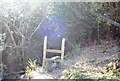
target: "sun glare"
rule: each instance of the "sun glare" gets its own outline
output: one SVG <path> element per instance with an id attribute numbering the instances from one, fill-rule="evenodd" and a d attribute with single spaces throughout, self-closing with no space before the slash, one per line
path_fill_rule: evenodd
<path id="1" fill-rule="evenodd" d="M 15 1 L 16 0 L 0 0 L 0 2 L 6 2 L 11 3 Z"/>

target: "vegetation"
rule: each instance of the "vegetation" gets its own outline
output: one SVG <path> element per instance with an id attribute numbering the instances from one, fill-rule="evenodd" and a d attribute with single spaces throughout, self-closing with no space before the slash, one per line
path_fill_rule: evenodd
<path id="1" fill-rule="evenodd" d="M 61 78 L 68 79 L 85 79 L 86 77 L 87 76 L 83 73 L 75 69 L 67 69 L 65 70 L 64 70 L 63 74 L 65 75 Z"/>
<path id="2" fill-rule="evenodd" d="M 37 67 L 38 66 L 36 62 L 38 60 L 33 60 L 29 59 L 27 65 L 25 72 L 26 75 L 28 75 L 28 73 L 32 72 L 30 71 L 35 71 Z"/>
<path id="3" fill-rule="evenodd" d="M 0 79 L 1 79 L 7 76 L 8 74 L 7 70 L 6 65 L 5 65 L 1 63 L 0 66 Z"/>
<path id="4" fill-rule="evenodd" d="M 119 75 L 120 77 L 120 68 L 114 69 L 113 64 L 109 66 L 106 66 L 105 68 L 101 67 L 97 68 L 93 67 L 91 68 L 87 68 L 86 70 L 82 69 L 84 70 L 80 70 L 81 67 L 84 68 L 88 67 L 86 66 L 92 67 L 87 64 L 79 64 L 79 68 L 74 68 L 75 66 L 74 67 L 70 69 L 66 69 L 63 71 L 63 75 L 62 78 L 67 79 L 98 79 L 98 80 L 113 79 L 115 81 L 119 81 L 120 79 Z M 105 69 L 106 67 L 108 69 Z"/>
<path id="5" fill-rule="evenodd" d="M 120 2 L 108 2 L 102 3 L 92 2 L 88 3 L 84 2 L 51 2 L 40 2 L 40 0 L 21 2 L 23 1 L 19 0 L 16 2 L 8 2 L 0 1 L 0 63 L 1 63 L 5 64 L 8 69 L 10 73 L 17 72 L 23 70 L 27 73 L 28 73 L 33 70 L 37 67 L 37 61 L 41 66 L 42 64 L 43 56 L 42 51 L 43 53 L 43 42 L 44 36 L 48 36 L 48 48 L 59 48 L 61 44 L 61 39 L 64 37 L 66 40 L 65 51 L 65 55 L 72 55 L 69 57 L 71 57 L 76 54 L 80 54 L 80 53 L 84 48 L 96 45 L 101 46 L 99 45 L 105 44 L 106 46 L 101 50 L 105 50 L 100 54 L 102 55 L 107 54 L 107 49 L 111 50 L 110 52 L 115 53 L 110 49 L 115 47 L 114 46 L 118 47 L 117 52 L 120 52 Z M 92 76 L 91 72 L 90 71 L 91 75 L 87 75 L 86 73 L 79 71 L 77 71 L 78 69 L 67 70 L 66 74 L 63 76 L 68 79 L 74 78 L 76 79 L 83 78 L 89 78 L 90 76 L 93 78 L 98 78 L 102 79 L 107 78 L 109 77 L 104 74 L 109 75 L 110 73 L 110 79 L 112 75 L 113 77 L 114 75 L 115 79 L 119 80 L 120 73 L 116 70 L 111 72 L 112 68 L 108 68 L 108 72 L 98 72 L 100 73 L 100 77 L 96 76 Z M 48 58 L 54 56 L 54 54 L 48 54 Z M 32 60 L 29 58 L 36 59 L 38 60 Z M 108 46 L 106 45 L 111 45 L 111 47 L 106 47 Z M 100 52 L 98 52 L 93 53 L 96 54 Z M 109 53 L 108 56 L 112 56 Z M 1 61 L 2 58 L 2 63 Z"/>

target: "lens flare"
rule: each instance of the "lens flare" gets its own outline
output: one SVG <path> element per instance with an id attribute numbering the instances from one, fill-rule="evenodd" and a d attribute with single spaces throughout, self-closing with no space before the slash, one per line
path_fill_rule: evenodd
<path id="1" fill-rule="evenodd" d="M 43 39 L 45 35 L 46 36 L 48 37 L 48 44 L 51 46 L 55 46 L 55 47 L 59 45 L 60 43 L 61 45 L 60 41 L 61 43 L 61 40 L 64 36 L 65 31 L 65 27 L 64 20 L 62 18 L 55 16 L 54 17 L 45 19 L 40 28 L 40 34 L 42 37 Z"/>

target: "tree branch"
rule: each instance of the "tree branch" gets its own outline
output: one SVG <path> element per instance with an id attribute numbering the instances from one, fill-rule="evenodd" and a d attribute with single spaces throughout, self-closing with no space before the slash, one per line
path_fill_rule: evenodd
<path id="1" fill-rule="evenodd" d="M 8 25 L 5 23 L 4 23 L 6 28 L 7 28 L 8 31 L 10 35 L 12 40 L 15 47 L 17 46 L 13 36 Z"/>

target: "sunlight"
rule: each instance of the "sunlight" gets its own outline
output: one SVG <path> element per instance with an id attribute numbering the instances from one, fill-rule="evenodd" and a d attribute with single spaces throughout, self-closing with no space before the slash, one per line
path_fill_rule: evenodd
<path id="1" fill-rule="evenodd" d="M 55 17 L 51 18 L 53 20 L 45 19 L 41 26 L 40 33 L 40 34 L 42 37 L 43 38 L 45 37 L 43 36 L 48 36 L 48 38 L 49 42 L 47 42 L 51 45 L 52 45 L 56 46 L 58 43 L 59 45 L 59 43 L 62 37 L 63 39 L 65 32 L 65 26 L 64 21 L 61 17 L 53 16 Z"/>
<path id="2" fill-rule="evenodd" d="M 12 3 L 16 0 L 1 0 L 0 2 L 5 2 Z"/>
<path id="3" fill-rule="evenodd" d="M 94 3 L 95 0 L 85 0 L 82 2 L 74 2 L 78 0 L 64 0 L 0 0 L 0 80 L 25 79 L 64 79 L 68 80 L 77 79 L 103 80 L 112 79 L 110 80 L 120 81 L 120 23 L 120 9 L 119 2 L 115 3 L 111 2 L 103 3 Z M 86 1 L 93 1 L 89 3 L 85 2 Z M 105 0 L 103 1 L 109 1 Z"/>

